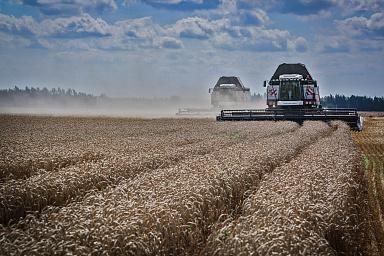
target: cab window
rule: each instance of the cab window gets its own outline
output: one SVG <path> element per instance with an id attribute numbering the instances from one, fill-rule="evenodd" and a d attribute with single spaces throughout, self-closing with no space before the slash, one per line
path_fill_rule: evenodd
<path id="1" fill-rule="evenodd" d="M 300 82 L 296 80 L 284 80 L 280 82 L 280 100 L 285 101 L 293 101 L 302 100 L 302 92 Z"/>

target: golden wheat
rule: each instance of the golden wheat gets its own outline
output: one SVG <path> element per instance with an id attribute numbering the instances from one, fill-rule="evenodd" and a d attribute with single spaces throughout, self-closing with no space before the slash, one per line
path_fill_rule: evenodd
<path id="1" fill-rule="evenodd" d="M 84 254 L 100 251 L 109 254 L 119 253 L 142 254 L 187 254 L 196 252 L 210 233 L 211 226 L 222 216 L 237 210 L 241 205 L 246 193 L 258 184 L 263 174 L 270 171 L 281 162 L 293 158 L 299 149 L 319 136 L 325 135 L 329 129 L 324 123 L 306 123 L 297 131 L 256 141 L 250 140 L 217 150 L 207 155 L 196 157 L 170 168 L 144 173 L 132 180 L 122 182 L 116 187 L 105 190 L 100 193 L 92 193 L 82 201 L 68 205 L 57 213 L 42 215 L 40 219 L 30 218 L 20 223 L 24 231 L 12 229 L 10 235 L 5 231 L 4 249 L 8 252 L 20 250 L 31 253 L 35 250 L 41 253 L 47 253 L 51 251 L 76 253 L 80 248 Z M 270 131 L 274 122 L 264 128 Z M 22 246 L 29 241 L 27 247 Z M 65 232 L 59 231 L 65 228 Z"/>
<path id="2" fill-rule="evenodd" d="M 343 124 L 338 124 L 338 129 L 329 137 L 322 139 L 306 149 L 297 157 L 290 162 L 274 170 L 261 184 L 257 192 L 246 200 L 240 217 L 224 225 L 210 236 L 207 249 L 210 253 L 220 255 L 332 255 L 337 252 L 353 255 L 363 253 L 362 249 L 357 241 L 356 232 L 364 236 L 364 227 L 358 227 L 359 221 L 356 217 L 358 207 L 365 207 L 364 201 L 359 202 L 359 185 L 356 178 L 360 169 L 359 157 L 355 149 L 347 126 Z"/>
<path id="3" fill-rule="evenodd" d="M 41 172 L 25 180 L 10 180 L 4 183 L 0 189 L 0 221 L 5 224 L 12 220 L 16 220 L 30 212 L 40 211 L 49 205 L 60 206 L 81 197 L 89 191 L 95 189 L 99 190 L 116 183 L 122 179 L 130 179 L 143 172 L 174 165 L 184 159 L 206 154 L 210 152 L 242 141 L 247 137 L 255 139 L 259 137 L 270 136 L 295 129 L 296 125 L 279 124 L 267 129 L 266 125 L 245 125 L 233 124 L 225 126 L 210 121 L 200 122 L 193 124 L 188 120 L 178 121 L 176 132 L 165 132 L 163 127 L 154 139 L 151 135 L 147 136 L 157 142 L 152 143 L 147 140 L 127 140 L 132 144 L 118 143 L 105 148 L 103 154 L 110 157 L 103 157 L 93 162 L 84 162 L 51 172 Z M 118 134 L 119 138 L 125 138 L 120 130 Z M 132 126 L 128 126 L 127 132 L 131 132 Z M 100 136 L 98 140 L 103 141 L 104 137 Z M 177 126 L 171 122 L 168 125 Z M 165 126 L 160 122 L 160 127 Z M 197 128 L 197 124 L 203 126 Z M 157 120 L 152 123 L 156 124 Z"/>
<path id="4" fill-rule="evenodd" d="M 202 120 L 178 122 L 174 120 L 146 120 L 101 118 L 97 119 L 87 118 L 77 118 L 25 117 L 1 116 L 0 123 L 1 136 L 0 145 L 0 180 L 27 178 L 38 173 L 57 170 L 67 166 L 85 162 L 91 162 L 123 152 L 127 154 L 148 148 L 161 147 L 167 141 L 176 145 L 201 141 L 202 135 L 206 135 L 207 131 L 214 130 L 214 122 L 209 122 Z M 192 130 L 186 129 L 188 125 Z"/>
<path id="5" fill-rule="evenodd" d="M 351 139 L 348 128 L 343 123 L 334 123 L 333 128 L 322 122 L 305 122 L 302 126 L 289 122 L 217 122 L 207 119 L 145 119 L 7 116 L 0 116 L 1 146 L 0 216 L 6 225 L 0 225 L 0 255 L 177 255 L 214 254 L 219 255 L 326 254 L 341 253 L 358 254 L 363 252 L 366 235 L 363 229 L 366 221 L 361 214 L 366 203 L 359 177 L 359 157 Z"/>

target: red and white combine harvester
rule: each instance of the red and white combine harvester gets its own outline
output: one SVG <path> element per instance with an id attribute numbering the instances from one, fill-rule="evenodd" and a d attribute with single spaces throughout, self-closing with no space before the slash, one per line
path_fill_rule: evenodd
<path id="1" fill-rule="evenodd" d="M 264 86 L 267 90 L 267 102 L 268 108 L 264 109 L 241 109 L 221 110 L 220 114 L 215 118 L 219 121 L 241 121 L 250 120 L 248 121 L 280 120 L 293 121 L 301 123 L 307 120 L 319 120 L 327 122 L 335 120 L 340 120 L 346 122 L 353 129 L 361 131 L 363 128 L 363 119 L 358 113 L 356 109 L 328 108 L 322 108 L 320 101 L 319 88 L 316 81 L 311 76 L 304 64 L 290 64 L 282 63 L 277 69 L 268 83 L 264 80 Z"/>

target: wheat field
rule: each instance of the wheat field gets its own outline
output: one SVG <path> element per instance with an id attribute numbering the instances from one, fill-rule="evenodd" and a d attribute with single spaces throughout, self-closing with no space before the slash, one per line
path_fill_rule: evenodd
<path id="1" fill-rule="evenodd" d="M 21 116 L 1 115 L 0 120 L 0 255 L 338 255 L 380 255 L 380 229 L 372 227 L 382 223 L 382 187 L 378 187 L 382 181 L 382 142 L 373 153 L 364 132 L 353 134 L 344 123 L 305 122 L 301 125 L 291 122 L 217 122 L 211 119 L 141 119 L 135 118 Z M 384 131 L 384 127 L 381 122 L 376 129 L 376 133 Z"/>
<path id="2" fill-rule="evenodd" d="M 366 126 L 363 132 L 355 133 L 353 135 L 357 145 L 361 149 L 366 181 L 366 187 L 368 191 L 369 205 L 371 213 L 369 216 L 373 227 L 373 235 L 379 251 L 380 255 L 384 255 L 384 117 L 374 117 L 366 118 Z"/>

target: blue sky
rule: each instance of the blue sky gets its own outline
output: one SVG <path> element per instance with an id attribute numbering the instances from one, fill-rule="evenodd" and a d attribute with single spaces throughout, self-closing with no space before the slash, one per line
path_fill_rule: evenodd
<path id="1" fill-rule="evenodd" d="M 62 0 L 0 0 L 0 88 L 32 86 L 72 88 L 98 95 L 104 93 L 111 96 L 132 97 L 164 97 L 174 95 L 193 97 L 197 96 L 208 97 L 208 88 L 213 86 L 220 75 L 239 75 L 243 82 L 252 92 L 263 93 L 262 81 L 270 78 L 279 63 L 304 63 L 318 82 L 322 95 L 339 93 L 378 96 L 384 96 L 384 0 L 294 0 L 288 1 L 274 0 Z"/>

